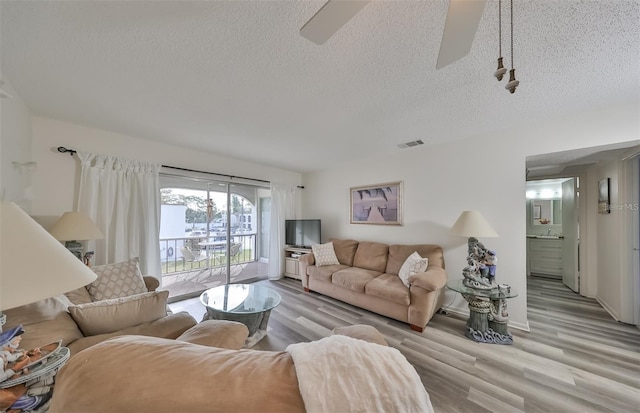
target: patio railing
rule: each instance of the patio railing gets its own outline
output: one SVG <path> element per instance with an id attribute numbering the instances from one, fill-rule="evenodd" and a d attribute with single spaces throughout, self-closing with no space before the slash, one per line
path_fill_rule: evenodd
<path id="1" fill-rule="evenodd" d="M 162 276 L 176 273 L 226 265 L 224 258 L 226 251 L 225 243 L 226 237 L 217 235 L 210 235 L 209 237 L 203 236 L 199 236 L 172 238 L 164 238 L 160 239 L 160 244 L 162 271 Z M 256 261 L 256 234 L 231 234 L 231 243 L 241 243 L 240 252 L 234 257 L 232 257 L 232 263 L 237 263 L 241 264 Z M 186 248 L 198 256 L 197 260 L 190 261 L 183 256 L 182 249 Z M 216 248 L 207 247 L 200 244 L 214 241 Z"/>

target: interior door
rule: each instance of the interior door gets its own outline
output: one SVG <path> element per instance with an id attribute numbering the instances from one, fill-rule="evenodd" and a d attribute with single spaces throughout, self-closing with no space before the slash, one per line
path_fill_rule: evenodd
<path id="1" fill-rule="evenodd" d="M 578 193 L 577 188 L 577 178 L 572 178 L 562 183 L 562 220 L 564 240 L 563 245 L 563 283 L 573 291 L 579 292 L 579 272 L 578 263 L 579 245 L 578 206 L 577 197 Z"/>

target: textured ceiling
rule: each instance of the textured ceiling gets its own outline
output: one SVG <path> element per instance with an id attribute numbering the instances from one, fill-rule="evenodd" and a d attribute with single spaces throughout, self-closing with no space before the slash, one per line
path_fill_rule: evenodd
<path id="1" fill-rule="evenodd" d="M 298 31 L 325 1 L 106 1 L 1 1 L 1 69 L 35 114 L 299 171 L 312 170 L 359 157 L 380 156 L 397 151 L 399 143 L 421 139 L 427 144 L 492 132 L 524 122 L 532 123 L 597 107 L 637 101 L 640 89 L 640 1 L 515 0 L 515 63 L 520 86 L 512 96 L 492 77 L 497 56 L 497 1 L 489 1 L 469 56 L 436 72 L 435 67 L 448 1 L 373 1 L 321 47 L 301 37 Z M 508 43 L 503 45 L 508 66 Z"/>

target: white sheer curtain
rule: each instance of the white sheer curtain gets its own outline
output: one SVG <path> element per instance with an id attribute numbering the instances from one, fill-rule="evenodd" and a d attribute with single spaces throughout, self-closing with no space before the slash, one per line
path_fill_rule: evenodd
<path id="1" fill-rule="evenodd" d="M 159 164 L 130 160 L 117 157 L 77 152 L 81 162 L 81 172 L 78 205 L 78 210 L 87 214 L 93 219 L 104 234 L 104 239 L 95 241 L 95 264 L 103 264 L 123 261 L 136 257 L 140 257 L 140 268 L 143 274 L 161 277 L 159 242 L 160 211 Z"/>
<path id="2" fill-rule="evenodd" d="M 271 197 L 272 199 L 271 206 L 269 252 L 269 266 L 268 279 L 275 280 L 282 278 L 284 265 L 285 227 L 285 219 L 295 219 L 295 187 L 290 185 L 272 183 L 271 188 Z"/>

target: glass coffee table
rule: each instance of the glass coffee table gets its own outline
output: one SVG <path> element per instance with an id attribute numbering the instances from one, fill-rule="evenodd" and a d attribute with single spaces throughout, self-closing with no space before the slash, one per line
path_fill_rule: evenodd
<path id="1" fill-rule="evenodd" d="M 249 337 L 244 347 L 251 347 L 261 340 L 266 334 L 267 326 L 271 310 L 280 304 L 281 298 L 277 292 L 270 288 L 253 284 L 230 284 L 209 289 L 203 292 L 200 297 L 201 302 L 207 310 L 202 320 L 227 320 L 241 322 L 249 328 Z"/>

